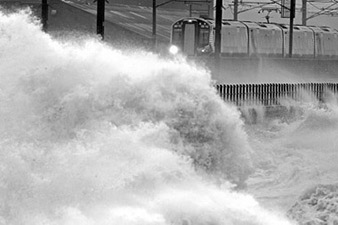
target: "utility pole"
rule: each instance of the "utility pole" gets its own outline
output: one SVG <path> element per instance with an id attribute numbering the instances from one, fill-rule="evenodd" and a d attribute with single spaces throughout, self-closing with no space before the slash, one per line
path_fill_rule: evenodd
<path id="1" fill-rule="evenodd" d="M 289 30 L 290 28 L 289 33 L 289 57 L 292 58 L 293 44 L 293 29 L 295 14 L 295 0 L 291 0 L 290 13 L 290 23 Z"/>
<path id="2" fill-rule="evenodd" d="M 221 36 L 222 18 L 222 1 L 224 0 L 216 0 L 216 7 L 215 24 L 215 56 L 216 58 L 219 57 L 221 48 Z"/>
<path id="3" fill-rule="evenodd" d="M 153 0 L 152 11 L 152 36 L 153 46 L 153 50 L 155 51 L 157 47 L 157 38 L 156 23 L 157 23 L 156 12 L 157 5 L 156 4 L 156 0 Z"/>
<path id="4" fill-rule="evenodd" d="M 234 0 L 234 21 L 237 21 L 238 19 L 238 0 Z"/>
<path id="5" fill-rule="evenodd" d="M 101 36 L 102 40 L 104 39 L 104 29 L 105 11 L 105 1 L 107 0 L 97 0 L 97 34 Z"/>
<path id="6" fill-rule="evenodd" d="M 302 0 L 302 25 L 305 26 L 306 26 L 307 14 L 307 0 Z"/>
<path id="7" fill-rule="evenodd" d="M 221 36 L 222 20 L 222 16 L 223 0 L 216 0 L 215 27 L 215 67 L 216 73 L 219 73 L 220 67 L 220 61 L 221 43 Z"/>
<path id="8" fill-rule="evenodd" d="M 45 33 L 47 31 L 47 27 L 48 23 L 47 25 L 48 17 L 48 4 L 47 0 L 42 0 L 41 11 L 42 27 L 42 29 Z"/>

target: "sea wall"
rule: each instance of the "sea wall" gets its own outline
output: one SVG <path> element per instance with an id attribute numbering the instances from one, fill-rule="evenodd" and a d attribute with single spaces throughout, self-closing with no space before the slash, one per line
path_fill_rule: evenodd
<path id="1" fill-rule="evenodd" d="M 302 58 L 268 58 L 230 57 L 222 57 L 220 61 L 219 67 L 215 67 L 214 58 L 210 57 L 201 59 L 193 58 L 191 60 L 200 62 L 211 70 L 213 79 L 219 84 L 230 83 L 308 83 L 338 82 L 338 59 L 324 59 Z"/>

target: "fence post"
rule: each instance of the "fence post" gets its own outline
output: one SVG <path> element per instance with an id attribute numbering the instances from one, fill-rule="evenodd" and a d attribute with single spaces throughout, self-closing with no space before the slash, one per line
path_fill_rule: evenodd
<path id="1" fill-rule="evenodd" d="M 323 83 L 321 83 L 320 85 L 319 83 L 320 90 L 319 94 L 320 92 L 320 102 L 322 102 L 323 98 Z"/>
<path id="2" fill-rule="evenodd" d="M 245 104 L 250 105 L 251 105 L 251 101 L 250 103 L 251 99 L 250 97 L 251 89 L 251 84 L 246 84 L 246 94 L 247 92 L 246 96 L 247 95 L 246 99 L 247 103 Z"/>
<path id="3" fill-rule="evenodd" d="M 242 106 L 244 101 L 244 94 L 245 94 L 243 90 L 243 86 L 241 83 L 239 86 L 239 105 Z"/>
<path id="4" fill-rule="evenodd" d="M 239 86 L 240 85 L 236 84 L 236 90 L 235 88 L 236 92 L 236 96 L 235 94 L 236 98 L 236 104 L 238 107 L 239 103 Z"/>

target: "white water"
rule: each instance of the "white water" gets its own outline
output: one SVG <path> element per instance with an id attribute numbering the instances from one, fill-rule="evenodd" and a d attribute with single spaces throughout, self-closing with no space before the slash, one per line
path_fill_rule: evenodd
<path id="1" fill-rule="evenodd" d="M 96 40 L 71 40 L 61 43 L 41 31 L 38 23 L 25 12 L 0 16 L 0 224 L 67 224 L 170 224 L 174 225 L 223 224 L 294 224 L 280 212 L 265 208 L 249 194 L 233 191 L 234 186 L 244 187 L 247 179 L 250 188 L 246 191 L 252 193 L 266 205 L 282 206 L 281 200 L 266 202 L 260 191 L 272 195 L 280 193 L 274 191 L 278 185 L 266 185 L 264 174 L 272 169 L 266 163 L 271 155 L 283 149 L 284 143 L 301 151 L 308 142 L 294 139 L 285 132 L 282 138 L 259 136 L 259 131 L 266 132 L 260 127 L 245 127 L 238 111 L 220 100 L 215 92 L 209 72 L 180 60 L 166 60 L 145 52 L 128 54 L 115 50 Z M 278 131 L 289 130 L 296 126 L 278 124 Z M 281 164 L 276 158 L 274 162 L 275 174 Z M 325 116 L 331 125 L 332 116 Z M 255 182 L 262 184 L 264 188 L 255 186 Z M 320 146 L 321 140 L 312 140 Z M 283 180 L 279 184 L 287 186 Z M 290 187 L 284 187 L 285 193 Z"/>
<path id="2" fill-rule="evenodd" d="M 303 223 L 310 221 L 314 224 L 336 224 L 338 221 L 338 149 L 338 116 L 337 97 L 333 97 L 330 101 L 327 102 L 325 108 L 314 107 L 313 101 L 302 106 L 304 112 L 295 120 L 288 123 L 277 120 L 263 124 L 247 127 L 250 139 L 250 146 L 255 150 L 255 174 L 248 179 L 249 192 L 257 197 L 264 206 L 271 208 L 278 208 L 284 211 L 292 209 L 289 213 L 290 216 L 296 218 Z M 328 191 L 321 196 L 321 189 L 319 185 L 332 185 L 332 193 Z M 327 210 L 322 207 L 320 201 L 328 201 L 327 205 L 332 205 L 331 209 Z M 317 220 L 324 217 L 330 218 L 325 221 Z M 302 207 L 295 206 L 296 203 Z M 317 202 L 322 197 L 324 199 Z"/>

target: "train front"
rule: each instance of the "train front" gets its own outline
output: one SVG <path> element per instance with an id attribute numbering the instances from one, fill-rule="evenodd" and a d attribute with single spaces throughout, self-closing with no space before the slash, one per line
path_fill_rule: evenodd
<path id="1" fill-rule="evenodd" d="M 185 18 L 180 20 L 173 24 L 172 29 L 171 40 L 170 53 L 175 55 L 176 54 L 181 53 L 188 56 L 195 56 L 208 55 L 212 54 L 213 50 L 213 26 L 211 22 L 207 20 L 200 18 Z"/>

